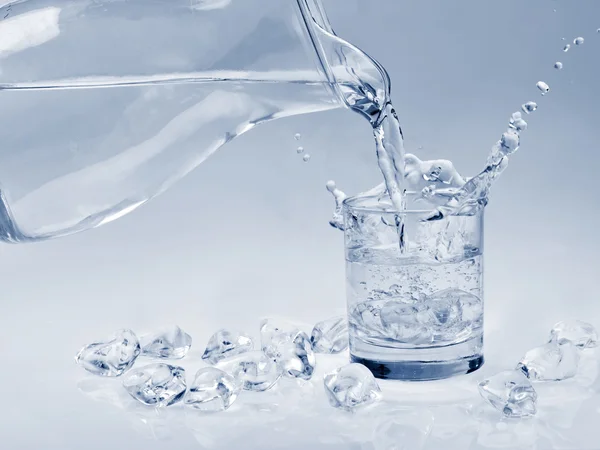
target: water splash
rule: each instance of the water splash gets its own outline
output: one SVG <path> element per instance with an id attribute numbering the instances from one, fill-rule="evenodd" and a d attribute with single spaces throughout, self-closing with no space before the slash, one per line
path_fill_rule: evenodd
<path id="1" fill-rule="evenodd" d="M 326 183 L 326 187 L 329 192 L 333 195 L 335 202 L 335 209 L 332 218 L 329 223 L 333 227 L 340 230 L 344 231 L 343 206 L 343 201 L 348 197 L 344 192 L 337 188 L 335 181 L 331 180 Z"/>
<path id="2" fill-rule="evenodd" d="M 547 83 L 546 83 L 542 81 L 538 81 L 536 85 L 536 86 L 540 91 L 542 94 L 543 95 L 544 95 L 550 91 L 550 88 Z"/>
<path id="3" fill-rule="evenodd" d="M 527 129 L 527 123 L 522 117 L 521 112 L 515 112 L 510 117 L 507 129 L 493 147 L 488 158 L 486 167 L 477 175 L 469 180 L 461 187 L 457 189 L 437 189 L 433 187 L 427 187 L 421 191 L 422 197 L 441 206 L 429 216 L 428 220 L 439 220 L 448 215 L 471 215 L 487 205 L 489 189 L 494 181 L 507 167 L 510 155 L 517 151 L 520 145 L 520 133 Z"/>
<path id="4" fill-rule="evenodd" d="M 527 114 L 529 114 L 537 110 L 538 106 L 537 103 L 533 102 L 534 101 L 530 101 L 525 103 L 521 106 L 522 111 Z"/>

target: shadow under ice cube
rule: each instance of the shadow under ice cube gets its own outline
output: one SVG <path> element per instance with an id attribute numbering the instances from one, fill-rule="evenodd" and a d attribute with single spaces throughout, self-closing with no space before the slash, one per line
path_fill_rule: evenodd
<path id="1" fill-rule="evenodd" d="M 578 349 L 570 341 L 566 341 L 562 344 L 552 342 L 528 351 L 518 364 L 517 369 L 522 371 L 529 379 L 536 381 L 559 381 L 574 377 L 577 373 L 580 355 Z"/>
<path id="2" fill-rule="evenodd" d="M 537 394 L 528 378 L 520 371 L 512 370 L 514 371 L 503 371 L 479 383 L 479 393 L 490 405 L 502 413 L 505 417 L 516 418 L 530 417 L 536 414 L 537 406 Z"/>
<path id="3" fill-rule="evenodd" d="M 165 328 L 155 333 L 142 337 L 141 342 L 142 354 L 153 358 L 170 359 L 181 359 L 185 357 L 191 347 L 192 339 L 190 335 L 186 333 L 178 326 Z"/>
<path id="4" fill-rule="evenodd" d="M 330 404 L 337 408 L 344 409 L 349 411 L 375 403 L 381 399 L 381 390 L 370 370 L 360 364 L 353 363 L 338 369 L 324 377 L 324 386 Z"/>
<path id="5" fill-rule="evenodd" d="M 567 320 L 555 324 L 550 333 L 550 342 L 554 341 L 560 344 L 570 340 L 576 347 L 582 349 L 596 347 L 598 344 L 598 334 L 595 328 L 591 324 L 577 320 Z"/>
<path id="6" fill-rule="evenodd" d="M 90 344 L 81 349 L 76 358 L 77 364 L 92 374 L 107 377 L 116 377 L 120 376 L 132 366 L 140 353 L 140 345 L 138 339 L 133 331 L 125 329 L 116 332 L 114 338 L 106 342 L 99 342 Z"/>
<path id="7" fill-rule="evenodd" d="M 203 412 L 218 412 L 227 410 L 237 398 L 241 390 L 241 386 L 232 376 L 221 370 L 213 367 L 207 367 L 199 370 L 184 399 L 185 404 Z"/>
<path id="8" fill-rule="evenodd" d="M 127 373 L 123 381 L 123 386 L 133 398 L 146 405 L 160 407 L 164 407 L 169 406 L 182 400 L 187 388 L 185 377 L 185 371 L 183 368 L 174 366 L 167 364 L 160 363 L 158 364 L 152 364 L 139 369 L 135 369 Z"/>
<path id="9" fill-rule="evenodd" d="M 254 347 L 254 343 L 251 337 L 241 333 L 228 331 L 228 330 L 223 329 L 218 331 L 210 338 L 202 358 L 211 364 L 216 364 L 221 360 L 247 352 L 252 351 Z"/>

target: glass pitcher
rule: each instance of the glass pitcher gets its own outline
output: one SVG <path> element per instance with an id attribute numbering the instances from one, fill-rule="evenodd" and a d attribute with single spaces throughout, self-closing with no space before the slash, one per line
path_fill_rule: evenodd
<path id="1" fill-rule="evenodd" d="M 16 243 L 41 240 L 77 232 L 110 222 L 133 210 L 161 192 L 203 162 L 222 145 L 260 123 L 282 117 L 347 106 L 368 116 L 378 114 L 372 99 L 389 97 L 389 78 L 381 66 L 363 52 L 335 36 L 319 0 L 26 0 L 0 5 L 0 241 Z"/>

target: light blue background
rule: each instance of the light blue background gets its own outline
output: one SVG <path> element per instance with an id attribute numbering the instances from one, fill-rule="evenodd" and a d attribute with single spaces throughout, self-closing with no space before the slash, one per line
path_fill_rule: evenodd
<path id="1" fill-rule="evenodd" d="M 488 151 L 505 127 L 509 115 L 528 99 L 540 104 L 523 136 L 521 148 L 493 190 L 486 218 L 486 366 L 479 373 L 446 382 L 415 385 L 383 383 L 389 403 L 378 413 L 350 417 L 338 414 L 326 405 L 321 383 L 273 395 L 281 407 L 272 413 L 240 408 L 232 414 L 180 421 L 179 410 L 160 417 L 131 405 L 126 397 L 96 403 L 80 391 L 93 389 L 105 394 L 118 391 L 118 384 L 103 391 L 74 366 L 72 357 L 82 345 L 124 326 L 141 332 L 175 322 L 194 336 L 196 358 L 218 327 L 241 327 L 255 332 L 261 316 L 278 315 L 311 323 L 345 310 L 342 234 L 327 227 L 333 203 L 323 185 L 330 178 L 350 194 L 380 182 L 368 123 L 346 110 L 292 118 L 262 126 L 228 145 L 172 189 L 129 216 L 97 230 L 43 244 L 0 247 L 0 382 L 4 407 L 0 411 L 0 441 L 5 449 L 210 448 L 405 448 L 409 449 L 520 448 L 600 449 L 600 383 L 593 375 L 598 373 L 598 353 L 584 364 L 589 379 L 539 389 L 544 406 L 538 420 L 498 426 L 483 410 L 473 386 L 487 373 L 513 366 L 526 350 L 544 341 L 553 322 L 573 316 L 600 325 L 598 203 L 600 64 L 600 3 L 594 0 L 564 1 L 323 0 L 337 33 L 376 57 L 392 75 L 395 106 L 402 120 L 408 149 L 425 158 L 450 157 L 463 174 L 470 175 L 482 167 Z M 388 430 L 395 444 L 385 447 L 381 423 L 393 417 L 405 424 Z M 301 143 L 313 157 L 307 164 L 296 153 L 295 132 L 303 133 Z M 562 46 L 581 34 L 586 44 L 563 53 Z M 539 79 L 548 82 L 552 91 L 543 99 L 534 86 Z M 344 359 L 322 358 L 318 376 Z M 310 411 L 295 411 L 297 400 L 310 404 Z M 558 59 L 565 64 L 561 72 L 551 68 Z M 234 178 L 225 178 L 233 163 Z"/>

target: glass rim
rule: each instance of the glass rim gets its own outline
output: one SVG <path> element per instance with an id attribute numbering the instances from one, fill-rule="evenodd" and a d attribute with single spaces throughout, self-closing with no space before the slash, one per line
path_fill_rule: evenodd
<path id="1" fill-rule="evenodd" d="M 411 209 L 399 210 L 389 203 L 389 208 L 385 207 L 386 208 L 369 205 L 360 205 L 359 202 L 373 200 L 371 201 L 376 201 L 378 197 L 374 196 L 361 196 L 359 195 L 348 197 L 342 201 L 343 209 L 353 210 L 359 212 L 375 214 L 385 214 L 408 215 L 421 215 L 430 214 L 436 210 L 435 205 L 430 209 Z M 414 191 L 407 191 L 406 196 L 414 196 L 418 193 Z"/>

